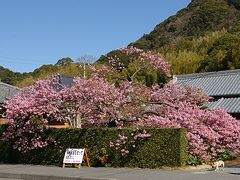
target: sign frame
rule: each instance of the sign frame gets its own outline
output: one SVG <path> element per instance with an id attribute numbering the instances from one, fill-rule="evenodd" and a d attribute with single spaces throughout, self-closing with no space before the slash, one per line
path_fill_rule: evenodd
<path id="1" fill-rule="evenodd" d="M 85 148 L 67 148 L 65 152 L 64 158 L 63 161 L 63 168 L 67 167 L 66 166 L 66 164 L 77 164 L 77 168 L 80 169 L 81 167 L 81 166 L 83 159 L 86 163 L 87 167 L 90 167 L 90 164 L 88 156 L 88 150 Z"/>

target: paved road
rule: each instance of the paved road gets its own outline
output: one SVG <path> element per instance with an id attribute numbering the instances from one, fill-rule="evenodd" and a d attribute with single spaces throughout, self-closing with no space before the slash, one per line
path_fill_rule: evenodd
<path id="1" fill-rule="evenodd" d="M 69 168 L 64 168 L 48 166 L 42 166 L 20 165 L 5 165 L 1 164 L 0 167 L 0 180 L 20 179 L 33 180 L 116 180 L 178 180 L 226 180 L 240 180 L 240 168 L 225 168 L 224 171 L 218 171 L 218 172 L 206 170 L 170 170 L 148 169 L 141 169 L 119 168 L 92 168 L 82 167 L 81 169 Z"/>
<path id="2" fill-rule="evenodd" d="M 22 179 L 18 179 L 6 178 L 0 178 L 0 180 L 20 180 Z"/>

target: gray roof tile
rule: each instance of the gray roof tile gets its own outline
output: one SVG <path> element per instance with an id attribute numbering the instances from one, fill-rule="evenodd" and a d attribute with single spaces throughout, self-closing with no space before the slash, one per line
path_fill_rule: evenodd
<path id="1" fill-rule="evenodd" d="M 58 75 L 59 77 L 59 82 L 60 84 L 65 86 L 70 87 L 73 85 L 74 81 L 74 77 L 69 77 L 62 75 Z"/>
<path id="2" fill-rule="evenodd" d="M 222 108 L 229 113 L 240 113 L 240 99 L 239 97 L 237 98 L 222 98 L 217 101 L 213 102 L 210 102 L 208 103 L 208 107 L 211 109 Z"/>
<path id="3" fill-rule="evenodd" d="M 176 83 L 180 85 L 186 85 L 196 87 L 200 87 L 210 96 L 232 96 L 232 97 L 236 96 L 240 96 L 240 69 L 236 70 L 222 71 L 216 72 L 204 73 L 194 74 L 182 75 L 178 75 L 176 76 L 177 80 Z"/>
<path id="4" fill-rule="evenodd" d="M 3 103 L 6 98 L 11 98 L 17 93 L 21 90 L 20 89 L 16 87 L 10 85 L 2 82 L 0 82 L 0 103 Z"/>

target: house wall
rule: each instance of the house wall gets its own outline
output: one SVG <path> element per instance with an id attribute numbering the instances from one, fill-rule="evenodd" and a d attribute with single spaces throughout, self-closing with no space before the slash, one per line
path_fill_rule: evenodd
<path id="1" fill-rule="evenodd" d="M 8 119 L 0 118 L 0 125 L 5 124 L 7 124 L 9 120 Z"/>

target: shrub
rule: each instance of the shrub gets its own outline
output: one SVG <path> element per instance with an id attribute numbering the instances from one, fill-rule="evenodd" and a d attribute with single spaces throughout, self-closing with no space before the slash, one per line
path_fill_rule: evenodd
<path id="1" fill-rule="evenodd" d="M 140 129 L 130 129 L 102 128 L 91 128 L 87 129 L 49 129 L 45 135 L 51 135 L 57 140 L 58 144 L 57 146 L 53 145 L 37 150 L 36 149 L 26 153 L 21 153 L 18 151 L 12 149 L 10 145 L 6 145 L 6 143 L 1 142 L 0 147 L 1 150 L 0 161 L 11 163 L 19 163 L 49 165 L 61 165 L 63 160 L 64 153 L 66 148 L 87 148 L 89 153 L 88 154 L 90 160 L 91 166 L 125 167 L 157 168 L 164 166 L 180 166 L 185 165 L 187 158 L 187 146 L 186 129 L 145 129 L 151 136 L 146 139 L 136 141 L 136 147 L 128 146 L 129 150 L 129 154 L 123 157 L 120 152 L 110 147 L 110 142 L 116 140 L 119 134 L 123 134 L 129 138 L 131 138 L 131 133 L 144 130 Z M 4 131 L 2 127 L 0 131 Z"/>

